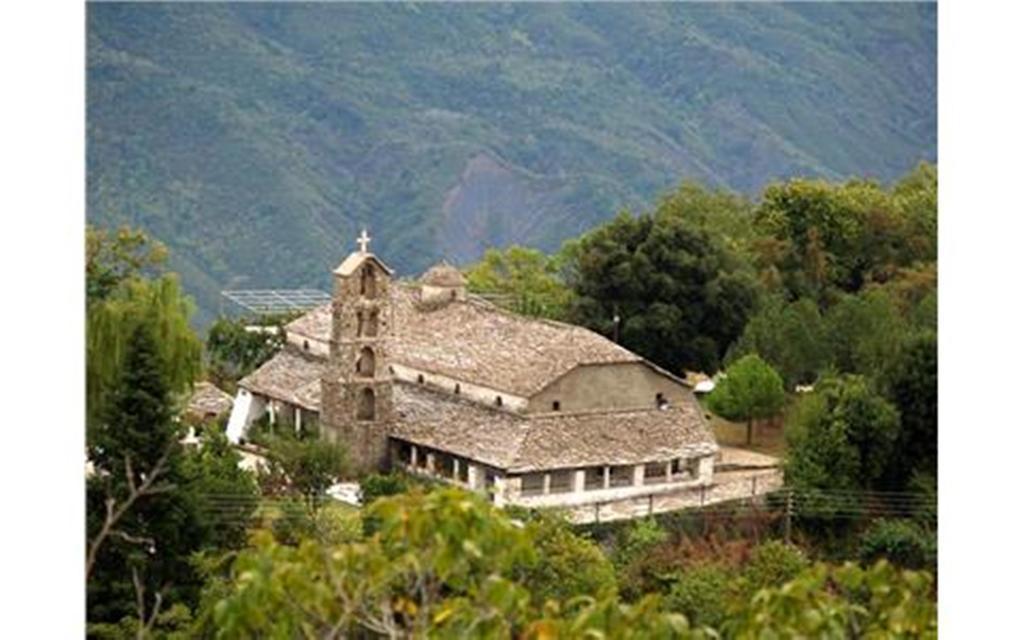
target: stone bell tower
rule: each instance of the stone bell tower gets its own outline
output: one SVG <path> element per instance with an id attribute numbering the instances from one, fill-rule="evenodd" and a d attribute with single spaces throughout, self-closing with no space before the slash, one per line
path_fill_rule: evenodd
<path id="1" fill-rule="evenodd" d="M 325 438 L 345 444 L 357 472 L 369 472 L 383 469 L 387 462 L 387 432 L 392 414 L 392 383 L 387 354 L 387 339 L 391 320 L 389 290 L 392 272 L 384 263 L 367 250 L 370 239 L 364 230 L 358 240 L 360 248 L 348 256 L 333 273 L 332 320 L 329 361 L 321 382 L 321 424 Z"/>

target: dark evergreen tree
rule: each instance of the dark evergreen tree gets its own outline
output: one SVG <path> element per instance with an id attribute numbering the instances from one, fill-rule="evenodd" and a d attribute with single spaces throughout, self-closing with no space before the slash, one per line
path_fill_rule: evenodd
<path id="1" fill-rule="evenodd" d="M 891 483 L 897 487 L 908 483 L 915 472 L 937 477 L 938 367 L 937 338 L 933 332 L 922 332 L 906 342 L 894 358 L 884 377 L 884 384 L 888 398 L 900 410 L 901 424 L 899 437 L 889 474 Z"/>

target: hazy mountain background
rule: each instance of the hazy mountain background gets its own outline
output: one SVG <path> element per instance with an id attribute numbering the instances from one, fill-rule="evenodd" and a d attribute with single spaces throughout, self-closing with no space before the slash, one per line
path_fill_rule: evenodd
<path id="1" fill-rule="evenodd" d="M 352 249 L 358 228 L 367 225 L 375 239 L 372 247 L 403 274 L 416 273 L 442 256 L 460 263 L 476 259 L 486 246 L 522 243 L 548 250 L 626 207 L 638 210 L 685 177 L 755 195 L 765 182 L 792 175 L 897 177 L 922 160 L 936 161 L 936 7 L 931 4 L 598 4 L 542 5 L 336 4 L 130 5 L 88 4 L 87 218 L 96 225 L 139 225 L 170 247 L 173 267 L 200 306 L 200 323 L 217 313 L 221 288 L 329 287 L 328 271 Z"/>

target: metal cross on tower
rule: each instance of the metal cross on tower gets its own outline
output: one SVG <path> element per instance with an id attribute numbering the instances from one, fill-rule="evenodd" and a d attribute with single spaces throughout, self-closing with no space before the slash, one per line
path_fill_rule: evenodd
<path id="1" fill-rule="evenodd" d="M 364 228 L 361 234 L 357 239 L 357 243 L 360 247 L 360 252 L 364 254 L 367 253 L 367 248 L 369 243 L 371 239 L 368 235 L 366 229 Z"/>

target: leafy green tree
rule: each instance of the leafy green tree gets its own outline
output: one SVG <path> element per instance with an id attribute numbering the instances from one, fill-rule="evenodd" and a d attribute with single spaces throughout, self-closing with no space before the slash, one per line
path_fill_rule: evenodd
<path id="1" fill-rule="evenodd" d="M 559 277 L 559 259 L 554 256 L 550 257 L 535 249 L 515 245 L 503 250 L 491 248 L 486 251 L 482 259 L 466 269 L 467 286 L 470 292 L 493 295 L 496 301 L 519 313 L 528 315 L 558 319 L 565 318 L 573 293 Z"/>
<path id="2" fill-rule="evenodd" d="M 921 166 L 891 189 L 863 180 L 852 180 L 842 184 L 832 184 L 822 180 L 795 179 L 766 186 L 754 217 L 758 237 L 754 244 L 759 265 L 767 280 L 779 282 L 790 298 L 810 297 L 827 307 L 839 292 L 855 293 L 871 282 L 885 282 L 894 276 L 900 268 L 935 260 L 935 167 Z"/>
<path id="3" fill-rule="evenodd" d="M 452 487 L 424 494 L 418 491 L 377 499 L 365 511 L 378 523 L 371 537 L 328 547 L 315 540 L 305 540 L 297 547 L 281 545 L 264 533 L 254 537 L 254 546 L 239 553 L 229 567 L 227 578 L 211 580 L 199 618 L 210 633 L 226 637 L 358 637 L 377 635 L 392 637 L 508 637 L 541 638 L 582 636 L 691 638 L 708 637 L 690 627 L 682 617 L 659 613 L 657 598 L 647 598 L 633 605 L 623 605 L 613 595 L 576 597 L 566 602 L 547 599 L 541 608 L 535 603 L 527 577 L 539 558 L 544 526 L 517 523 L 478 496 Z M 562 538 L 572 548 L 578 548 L 578 539 Z M 536 575 L 542 582 L 555 574 L 544 572 Z M 588 561 L 581 570 L 594 566 Z"/>
<path id="4" fill-rule="evenodd" d="M 726 357 L 726 364 L 730 365 L 741 357 L 752 353 L 757 354 L 777 370 L 782 377 L 786 388 L 791 389 L 798 384 L 812 383 L 828 365 L 831 360 L 829 338 L 824 321 L 816 303 L 807 297 L 788 303 L 778 296 L 773 296 L 751 317 L 742 334 L 730 349 Z"/>
<path id="5" fill-rule="evenodd" d="M 322 504 L 326 490 L 348 471 L 346 451 L 341 445 L 318 438 L 308 438 L 300 439 L 289 436 L 279 436 L 268 439 L 269 450 L 267 455 L 268 469 L 260 473 L 265 478 L 283 478 L 285 491 L 302 499 L 311 514 L 316 513 Z"/>
<path id="6" fill-rule="evenodd" d="M 186 451 L 178 442 L 183 434 L 176 413 L 176 397 L 189 389 L 199 369 L 200 343 L 188 324 L 191 308 L 171 274 L 148 280 L 147 270 L 158 265 L 164 257 L 141 233 L 121 230 L 116 238 L 91 230 L 87 234 L 87 287 L 90 291 L 87 312 L 87 453 L 97 472 L 87 480 L 87 597 L 89 622 L 94 634 L 116 633 L 127 617 L 139 633 L 182 626 L 182 617 L 196 601 L 202 579 L 189 560 L 195 552 L 217 552 L 243 545 L 245 525 L 255 506 L 255 480 L 238 468 L 238 456 L 225 442 L 214 438 L 195 451 Z"/>
<path id="7" fill-rule="evenodd" d="M 882 561 L 867 569 L 851 564 L 835 567 L 820 564 L 810 567 L 782 586 L 761 590 L 748 601 L 736 601 L 721 629 L 724 636 L 741 640 L 752 640 L 766 637 L 843 639 L 852 637 L 875 638 L 937 638 L 937 609 L 932 593 L 934 578 L 927 572 L 901 571 Z"/>
<path id="8" fill-rule="evenodd" d="M 874 375 L 884 370 L 895 351 L 894 347 L 900 344 L 908 335 L 909 323 L 902 313 L 896 300 L 884 289 L 873 288 L 854 295 L 843 295 L 835 305 L 828 310 L 825 319 L 831 345 L 832 362 L 840 372 Z"/>
<path id="9" fill-rule="evenodd" d="M 163 245 L 151 239 L 140 230 L 122 227 L 114 231 L 86 225 L 86 292 L 89 303 L 107 298 L 128 281 L 138 279 L 150 272 L 157 272 L 166 261 L 167 251 Z"/>
<path id="10" fill-rule="evenodd" d="M 529 602 L 529 593 L 506 577 L 517 566 L 530 561 L 534 554 L 526 531 L 514 525 L 477 497 L 452 488 L 425 494 L 416 492 L 377 500 L 365 510 L 378 523 L 374 535 L 362 541 L 334 546 L 329 554 L 314 540 L 303 541 L 298 547 L 280 546 L 267 536 L 257 536 L 254 547 L 239 554 L 232 567 L 226 597 L 212 604 L 212 618 L 219 633 L 227 636 L 292 637 L 298 634 L 356 636 L 372 634 L 424 637 L 429 629 L 450 633 L 467 632 L 472 624 L 478 634 L 508 635 L 512 626 L 521 623 Z"/>
<path id="11" fill-rule="evenodd" d="M 823 379 L 813 392 L 801 400 L 786 426 L 786 435 L 788 446 L 785 467 L 786 484 L 798 489 L 810 491 L 819 490 L 825 492 L 885 488 L 883 480 L 899 434 L 899 414 L 896 408 L 870 386 L 867 380 L 860 376 L 847 375 Z M 833 510 L 858 507 L 853 505 L 833 506 Z M 831 503 L 826 502 L 818 507 L 828 510 Z"/>
<path id="12" fill-rule="evenodd" d="M 233 320 L 221 317 L 217 319 L 209 328 L 206 341 L 206 353 L 209 363 L 211 377 L 222 386 L 231 390 L 239 380 L 253 371 L 268 360 L 281 349 L 286 340 L 283 328 L 284 318 L 262 325 L 277 332 L 250 331 L 246 329 L 249 323 L 246 319 Z"/>
<path id="13" fill-rule="evenodd" d="M 891 478 L 894 485 L 899 486 L 906 484 L 915 472 L 937 477 L 938 369 L 937 338 L 933 332 L 923 332 L 913 337 L 901 346 L 883 376 L 883 384 L 887 396 L 900 411 L 900 432 L 896 448 Z"/>
<path id="14" fill-rule="evenodd" d="M 185 395 L 201 370 L 201 344 L 189 323 L 192 311 L 191 302 L 182 295 L 177 279 L 172 275 L 165 275 L 155 280 L 131 279 L 123 281 L 118 288 L 104 298 L 90 302 L 87 309 L 86 340 L 87 425 L 92 425 L 98 420 L 108 399 L 108 394 L 124 364 L 130 338 L 139 326 L 146 326 L 154 335 L 154 344 L 159 357 L 155 360 L 168 387 L 168 393 Z"/>
<path id="15" fill-rule="evenodd" d="M 708 398 L 708 405 L 711 410 L 728 420 L 744 420 L 747 424 L 747 445 L 751 444 L 753 435 L 753 420 L 766 418 L 778 415 L 785 402 L 785 393 L 782 379 L 774 369 L 754 353 L 741 358 L 728 367 Z"/>
<path id="16" fill-rule="evenodd" d="M 728 347 L 742 331 L 757 299 L 757 286 L 737 255 L 724 247 L 707 232 L 691 225 L 670 211 L 660 211 L 635 217 L 624 212 L 608 223 L 584 235 L 575 249 L 572 285 L 576 295 L 570 316 L 576 321 L 610 337 L 617 338 L 622 344 L 672 371 L 691 369 L 714 371 Z"/>

